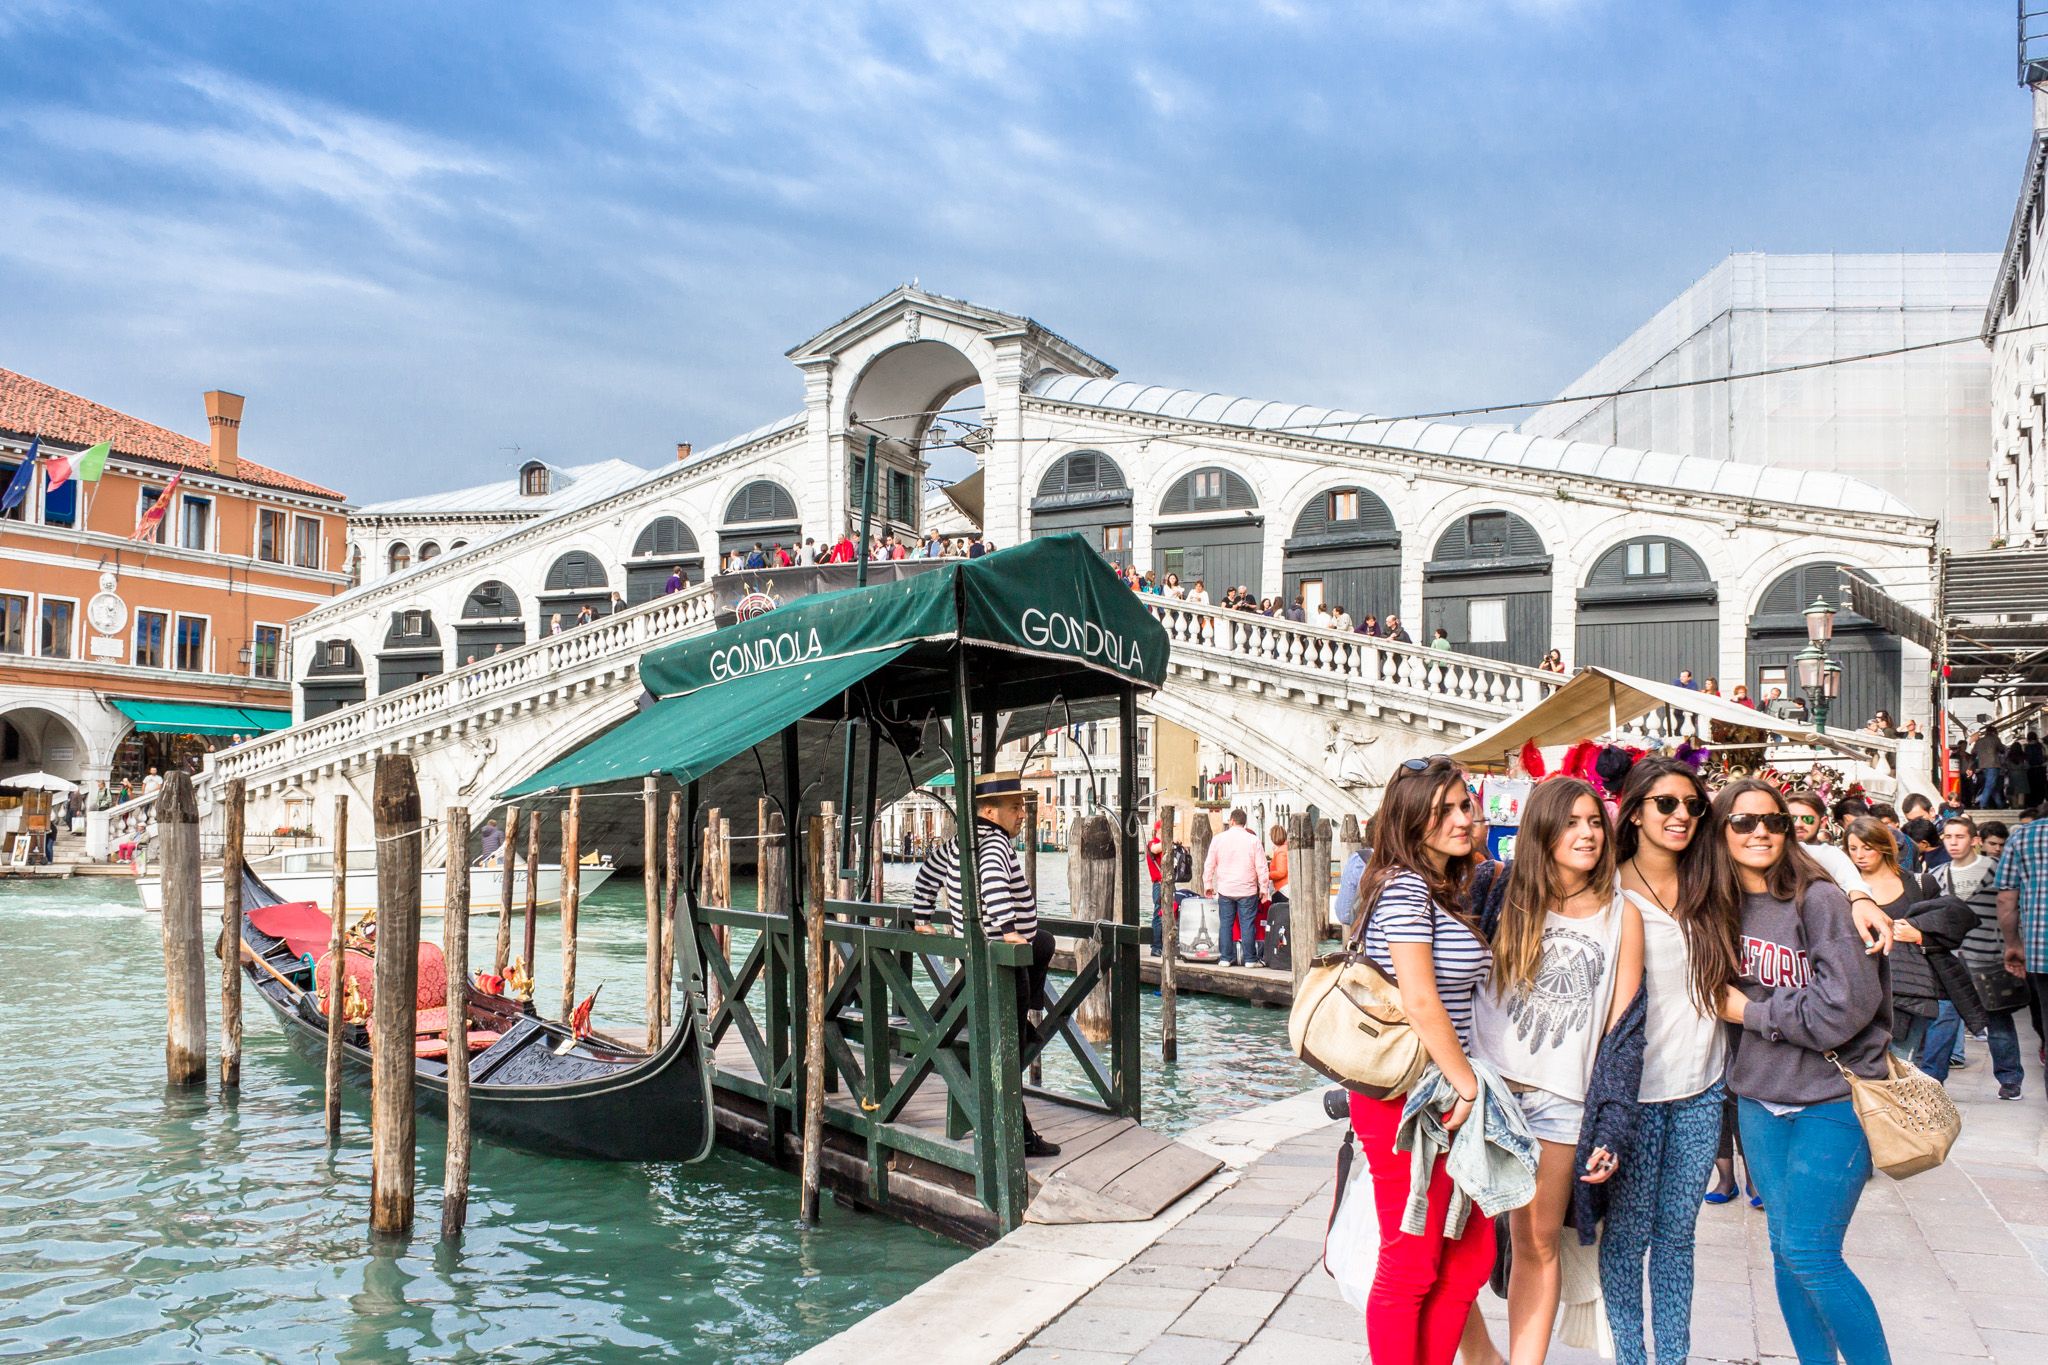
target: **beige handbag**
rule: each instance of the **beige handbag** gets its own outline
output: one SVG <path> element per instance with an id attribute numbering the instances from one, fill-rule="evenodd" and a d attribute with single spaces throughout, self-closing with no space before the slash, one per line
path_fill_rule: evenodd
<path id="1" fill-rule="evenodd" d="M 1382 1100 L 1407 1094 L 1430 1061 L 1421 1039 L 1408 1022 L 1395 980 L 1360 949 L 1371 912 L 1368 908 L 1343 950 L 1315 958 L 1293 1002 L 1289 1018 L 1289 1039 L 1293 1052 L 1316 1072 L 1370 1097 Z"/>
<path id="2" fill-rule="evenodd" d="M 1943 1085 L 1886 1050 L 1889 1079 L 1871 1080 L 1858 1076 L 1842 1065 L 1834 1051 L 1823 1054 L 1835 1063 L 1850 1087 L 1852 1104 L 1866 1136 L 1874 1167 L 1895 1179 L 1903 1179 L 1943 1163 L 1962 1129 L 1960 1114 Z"/>

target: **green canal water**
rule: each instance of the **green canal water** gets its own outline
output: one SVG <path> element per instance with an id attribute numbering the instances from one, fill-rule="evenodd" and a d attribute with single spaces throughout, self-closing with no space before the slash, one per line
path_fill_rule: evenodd
<path id="1" fill-rule="evenodd" d="M 417 1237 L 403 1251 L 373 1250 L 368 1241 L 367 1097 L 351 1091 L 340 1149 L 330 1152 L 320 1130 L 321 1076 L 292 1052 L 265 1007 L 249 999 L 240 1096 L 164 1087 L 160 930 L 123 879 L 0 884 L 0 1140 L 0 1358 L 171 1362 L 230 1358 L 359 1361 L 420 1359 L 782 1361 L 904 1295 L 968 1253 L 947 1240 L 828 1203 L 819 1229 L 799 1230 L 793 1178 L 722 1150 L 694 1167 L 549 1160 L 479 1140 L 474 1151 L 469 1232 L 455 1253 L 437 1244 L 443 1127 L 422 1117 Z M 1303 1089 L 1315 1079 L 1286 1054 L 1282 1013 L 1229 1002 L 1183 998 L 1178 1067 L 1147 1066 L 1147 1123 L 1172 1132 Z M 605 984 L 594 1015 L 600 1026 L 631 1034 L 644 988 L 639 884 L 607 884 L 585 905 L 578 981 Z M 557 948 L 552 917 L 541 923 L 541 1000 L 553 999 Z M 1156 998 L 1148 997 L 1147 1040 L 1157 1041 Z M 1061 886 L 1064 874 L 1049 857 L 1044 882 Z M 208 1005 L 217 1046 L 217 992 Z"/>

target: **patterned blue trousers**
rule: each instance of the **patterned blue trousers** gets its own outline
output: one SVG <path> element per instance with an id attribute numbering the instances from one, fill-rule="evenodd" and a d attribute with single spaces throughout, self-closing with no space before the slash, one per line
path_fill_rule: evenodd
<path id="1" fill-rule="evenodd" d="M 1601 1283 L 1610 1327 L 1615 1338 L 1617 1365 L 1648 1365 L 1644 1337 L 1643 1267 L 1647 1253 L 1657 1365 L 1682 1365 L 1689 1357 L 1695 1226 L 1719 1146 L 1724 1087 L 1718 1082 L 1702 1094 L 1677 1101 L 1641 1105 L 1634 1144 L 1614 1176 L 1609 1209 L 1600 1244 Z"/>

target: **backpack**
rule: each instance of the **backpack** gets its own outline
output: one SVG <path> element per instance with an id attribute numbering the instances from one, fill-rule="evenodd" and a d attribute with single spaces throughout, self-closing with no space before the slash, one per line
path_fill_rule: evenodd
<path id="1" fill-rule="evenodd" d="M 1193 872 L 1192 858 L 1188 847 L 1184 844 L 1176 841 L 1173 847 L 1172 871 L 1174 881 L 1178 884 L 1186 885 L 1192 880 Z"/>

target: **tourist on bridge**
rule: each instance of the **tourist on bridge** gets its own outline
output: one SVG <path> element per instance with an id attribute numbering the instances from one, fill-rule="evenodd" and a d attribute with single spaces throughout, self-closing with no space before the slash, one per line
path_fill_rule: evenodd
<path id="1" fill-rule="evenodd" d="M 1257 965 L 1258 952 L 1256 924 L 1260 901 L 1272 899 L 1273 887 L 1265 850 L 1257 834 L 1248 829 L 1248 814 L 1242 807 L 1231 810 L 1227 827 L 1212 840 L 1203 871 L 1204 895 L 1216 898 L 1219 912 L 1220 966 Z M 1232 936 L 1234 925 L 1239 937 Z"/>
<path id="2" fill-rule="evenodd" d="M 1385 620 L 1383 632 L 1384 637 L 1396 642 L 1413 644 L 1412 637 L 1401 624 L 1398 614 L 1389 614 Z"/>
<path id="3" fill-rule="evenodd" d="M 974 785 L 977 912 L 987 938 L 1032 946 L 1032 964 L 1018 973 L 1017 1005 L 1020 1035 L 1026 1031 L 1031 1010 L 1043 1007 L 1043 992 L 1054 948 L 1053 935 L 1039 926 L 1034 892 L 1019 863 L 1014 843 L 1025 814 L 1025 795 L 1020 772 L 1013 770 L 978 775 Z M 920 866 L 912 892 L 913 918 L 924 923 L 934 919 L 938 895 L 943 890 L 955 914 L 961 903 L 961 863 L 958 836 L 936 844 Z M 1058 1156 L 1060 1148 L 1036 1133 L 1024 1111 L 1025 1153 L 1028 1157 Z"/>

